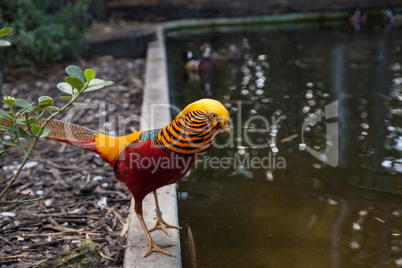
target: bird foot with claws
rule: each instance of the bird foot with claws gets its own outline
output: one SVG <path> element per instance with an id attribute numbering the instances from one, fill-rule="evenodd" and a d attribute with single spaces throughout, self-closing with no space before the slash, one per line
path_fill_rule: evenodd
<path id="1" fill-rule="evenodd" d="M 162 248 L 169 247 L 173 246 L 173 244 L 169 244 L 159 245 L 155 244 L 152 240 L 148 244 L 149 249 L 148 250 L 143 257 L 144 258 L 151 254 L 153 252 L 157 252 L 173 257 L 175 256 L 171 253 L 162 249 Z"/>
<path id="2" fill-rule="evenodd" d="M 160 229 L 167 235 L 170 236 L 170 234 L 168 230 L 166 229 L 169 228 L 182 229 L 181 227 L 168 224 L 164 221 L 162 217 L 161 217 L 158 216 L 153 218 L 156 219 L 156 223 L 154 227 L 150 229 L 149 228 L 149 232 L 151 232 L 155 230 Z"/>

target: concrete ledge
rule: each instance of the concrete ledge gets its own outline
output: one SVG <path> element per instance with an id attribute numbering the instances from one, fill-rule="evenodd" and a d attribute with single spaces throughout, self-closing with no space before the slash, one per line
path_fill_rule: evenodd
<path id="1" fill-rule="evenodd" d="M 171 111 L 168 106 L 169 102 L 167 72 L 165 47 L 162 39 L 149 44 L 147 52 L 145 80 L 145 85 L 142 110 L 143 129 L 151 129 L 164 127 L 171 122 Z M 172 253 L 175 257 L 171 257 L 158 253 L 153 253 L 145 258 L 141 257 L 148 251 L 147 240 L 137 217 L 134 211 L 134 200 L 132 200 L 131 211 L 124 265 L 125 268 L 138 267 L 181 267 L 181 261 L 179 231 L 175 229 L 169 229 L 171 237 L 166 236 L 160 229 L 151 233 L 153 240 L 158 244 L 174 244 L 174 246 L 166 249 Z M 158 189 L 158 195 L 160 208 L 163 213 L 163 218 L 167 223 L 178 226 L 176 185 L 171 185 Z M 143 201 L 144 218 L 148 228 L 154 227 L 155 205 L 153 195 L 149 194 Z"/>

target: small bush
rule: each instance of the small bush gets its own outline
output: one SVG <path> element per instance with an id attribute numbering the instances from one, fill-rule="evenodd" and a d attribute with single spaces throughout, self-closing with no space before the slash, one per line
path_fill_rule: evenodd
<path id="1" fill-rule="evenodd" d="M 59 8 L 52 8 L 51 3 L 52 0 L 0 0 L 0 23 L 1 27 L 12 27 L 14 32 L 10 35 L 9 39 L 13 45 L 6 50 L 1 51 L 1 62 L 11 67 L 35 65 L 41 66 L 61 60 L 65 51 L 69 49 L 76 50 L 80 48 L 82 38 L 86 31 L 86 26 L 90 16 L 87 12 L 89 1 L 85 0 L 68 1 L 65 5 Z"/>

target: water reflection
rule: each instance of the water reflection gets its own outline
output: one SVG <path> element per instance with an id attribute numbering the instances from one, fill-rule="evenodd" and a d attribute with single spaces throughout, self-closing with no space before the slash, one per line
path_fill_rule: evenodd
<path id="1" fill-rule="evenodd" d="M 188 231 L 182 231 L 183 263 L 186 268 L 195 262 L 200 267 L 346 267 L 396 267 L 402 265 L 402 175 L 402 111 L 401 30 L 394 28 L 391 32 L 365 27 L 358 35 L 348 27 L 295 29 L 298 25 L 283 29 L 263 27 L 215 33 L 172 33 L 167 39 L 172 100 L 180 106 L 206 96 L 201 84 L 183 79 L 182 51 L 208 40 L 217 51 L 234 45 L 238 47 L 242 57 L 238 62 L 216 61 L 217 69 L 211 80 L 212 97 L 221 100 L 230 111 L 234 128 L 230 137 L 220 137 L 220 147 L 208 151 L 179 185 L 180 197 L 179 208 L 180 222 Z M 323 157 L 337 148 L 337 162 Z M 215 158 L 217 162 L 229 159 L 230 165 L 217 167 L 212 164 Z M 339 109 L 330 108 L 336 104 Z"/>

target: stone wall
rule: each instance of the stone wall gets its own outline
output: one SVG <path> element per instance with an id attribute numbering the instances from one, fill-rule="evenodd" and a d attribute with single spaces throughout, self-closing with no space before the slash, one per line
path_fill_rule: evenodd
<path id="1" fill-rule="evenodd" d="M 114 11 L 118 12 L 127 18 L 138 20 L 162 21 L 166 20 L 192 18 L 231 17 L 280 14 L 292 12 L 323 11 L 341 11 L 350 10 L 355 7 L 360 7 L 363 9 L 378 9 L 380 10 L 388 5 L 392 5 L 396 7 L 402 6 L 402 0 L 390 0 L 386 1 L 374 0 L 230 0 L 132 0 L 104 0 L 109 12 Z"/>

